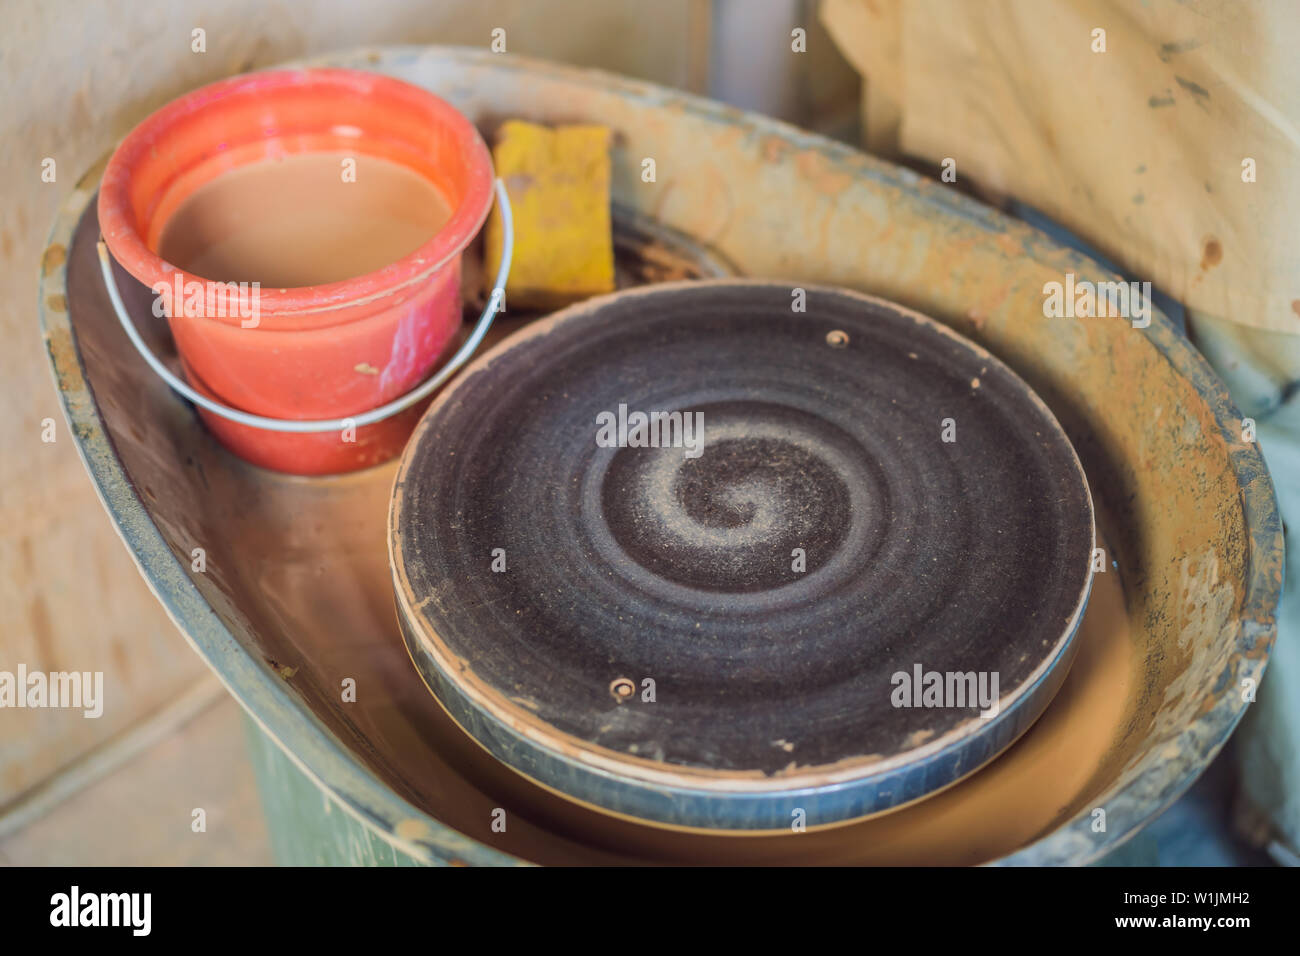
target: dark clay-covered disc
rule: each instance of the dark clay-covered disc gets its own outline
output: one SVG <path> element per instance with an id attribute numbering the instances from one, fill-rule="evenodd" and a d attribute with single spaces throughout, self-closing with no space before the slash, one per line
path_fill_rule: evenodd
<path id="1" fill-rule="evenodd" d="M 411 655 L 435 695 L 468 733 L 507 765 L 557 792 L 609 811 L 667 826 L 764 831 L 839 822 L 906 804 L 949 785 L 994 757 L 1036 720 L 1065 675 L 1090 583 L 1094 517 L 1084 476 L 1070 443 L 1044 405 L 1017 376 L 980 348 L 922 316 L 856 293 L 739 280 L 658 286 L 590 301 L 537 323 L 480 358 L 431 406 L 406 451 L 394 491 L 389 537 L 399 611 Z M 655 428 L 660 447 L 632 447 L 651 440 L 636 413 L 682 413 Z"/>

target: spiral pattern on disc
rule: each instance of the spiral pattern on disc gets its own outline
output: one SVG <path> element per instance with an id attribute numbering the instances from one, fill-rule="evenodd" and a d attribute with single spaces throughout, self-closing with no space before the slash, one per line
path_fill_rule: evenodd
<path id="1" fill-rule="evenodd" d="M 505 342 L 470 368 L 427 414 L 404 458 L 392 520 L 399 592 L 407 593 L 414 648 L 436 646 L 446 688 L 473 685 L 469 698 L 508 727 L 522 720 L 563 743 L 576 741 L 632 768 L 679 768 L 706 787 L 710 778 L 765 781 L 859 762 L 868 776 L 873 758 L 903 762 L 945 736 L 993 731 L 974 708 L 899 708 L 891 699 L 899 671 L 997 672 L 1004 709 L 1029 694 L 1064 653 L 1087 591 L 1092 542 L 1091 506 L 1078 460 L 1055 420 L 1017 377 L 989 355 L 930 321 L 863 296 L 808 289 L 805 312 L 793 311 L 790 286 L 735 282 L 659 286 L 578 306 Z M 653 447 L 630 415 L 674 414 L 657 437 L 691 435 L 673 422 L 703 422 L 702 443 Z M 632 680 L 637 691 L 624 700 L 609 690 L 617 678 Z M 642 700 L 645 679 L 653 680 L 654 702 Z"/>

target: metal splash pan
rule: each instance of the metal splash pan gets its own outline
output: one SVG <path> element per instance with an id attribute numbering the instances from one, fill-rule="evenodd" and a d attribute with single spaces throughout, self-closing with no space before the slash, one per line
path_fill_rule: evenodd
<path id="1" fill-rule="evenodd" d="M 1260 449 L 1242 439 L 1241 416 L 1208 365 L 1162 313 L 1141 330 L 1120 319 L 1046 319 L 1041 288 L 1071 272 L 1077 279 L 1116 280 L 1094 261 L 937 183 L 791 127 L 650 84 L 513 57 L 435 47 L 358 50 L 311 62 L 386 72 L 439 93 L 489 133 L 505 117 L 603 123 L 615 130 L 613 200 L 666 234 L 679 235 L 743 275 L 851 288 L 881 296 L 939 320 L 991 351 L 1034 388 L 1066 430 L 1088 475 L 1107 569 L 1096 575 L 1071 674 L 1036 725 L 991 765 L 932 798 L 870 820 L 805 833 L 747 838 L 669 832 L 596 813 L 541 789 L 489 757 L 445 716 L 411 667 L 393 612 L 384 520 L 396 464 L 332 479 L 291 479 L 248 466 L 223 453 L 187 406 L 146 371 L 110 311 L 97 271 L 93 201 L 101 166 L 87 173 L 61 209 L 41 265 L 40 313 L 54 377 L 83 460 L 135 562 L 181 631 L 291 765 L 386 859 L 422 863 L 962 863 L 1081 864 L 1102 858 L 1136 834 L 1192 783 L 1231 734 L 1263 672 L 1273 640 L 1282 569 L 1281 527 Z M 656 156 L 659 182 L 641 182 L 640 159 Z M 356 703 L 341 700 L 340 681 L 357 681 Z M 206 549 L 206 572 L 191 570 L 195 547 Z M 498 808 L 510 815 L 504 833 L 492 825 Z"/>

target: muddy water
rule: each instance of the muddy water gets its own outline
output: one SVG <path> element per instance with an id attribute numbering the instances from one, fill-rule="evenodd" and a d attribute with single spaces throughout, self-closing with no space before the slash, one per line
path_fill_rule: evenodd
<path id="1" fill-rule="evenodd" d="M 258 281 L 266 288 L 285 288 L 330 283 L 376 271 L 411 253 L 435 235 L 451 216 L 448 204 L 430 182 L 409 168 L 383 159 L 361 155 L 325 152 L 294 155 L 253 163 L 222 174 L 202 186 L 183 201 L 160 233 L 158 253 L 162 258 L 201 278 L 217 281 Z M 354 177 L 347 161 L 355 162 Z"/>

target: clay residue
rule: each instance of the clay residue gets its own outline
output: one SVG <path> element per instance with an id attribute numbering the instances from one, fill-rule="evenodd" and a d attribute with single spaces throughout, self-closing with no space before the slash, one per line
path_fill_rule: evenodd
<path id="1" fill-rule="evenodd" d="M 1197 39 L 1190 39 L 1182 42 L 1169 42 L 1161 44 L 1158 54 L 1162 62 L 1169 62 L 1172 57 L 1197 49 L 1201 45 L 1201 41 Z"/>
<path id="2" fill-rule="evenodd" d="M 425 821 L 414 818 L 408 818 L 398 822 L 394 829 L 394 835 L 400 839 L 413 842 L 429 840 L 432 835 L 430 828 Z"/>
<path id="3" fill-rule="evenodd" d="M 1202 271 L 1207 271 L 1220 263 L 1223 257 L 1223 251 L 1220 243 L 1215 237 L 1211 237 L 1204 243 L 1204 249 L 1200 267 Z"/>
<path id="4" fill-rule="evenodd" d="M 1193 95 L 1196 99 L 1198 103 L 1210 99 L 1210 92 L 1195 82 L 1176 75 L 1175 79 L 1178 85 Z"/>
<path id="5" fill-rule="evenodd" d="M 782 161 L 790 150 L 790 145 L 783 137 L 775 136 L 768 136 L 763 141 L 761 148 L 761 154 L 765 162 L 776 163 Z"/>
<path id="6" fill-rule="evenodd" d="M 1164 702 L 1158 718 L 1158 726 L 1174 727 L 1176 722 L 1169 715 L 1184 715 L 1184 707 L 1175 706 L 1181 701 L 1192 701 L 1215 674 L 1224 672 L 1235 645 L 1240 623 L 1236 610 L 1238 603 L 1235 589 L 1229 581 L 1220 581 L 1220 564 L 1218 556 L 1213 550 L 1207 550 L 1198 557 L 1183 557 L 1180 566 L 1180 592 L 1177 607 L 1177 646 L 1189 656 L 1185 668 L 1165 687 Z"/>
<path id="7" fill-rule="evenodd" d="M 836 169 L 828 158 L 819 151 L 809 150 L 799 154 L 795 161 L 796 170 L 807 179 L 817 192 L 830 196 L 837 196 L 854 182 L 854 177 L 849 173 Z"/>
<path id="8" fill-rule="evenodd" d="M 57 376 L 60 392 L 79 392 L 86 388 L 77 356 L 77 352 L 70 333 L 66 328 L 50 328 L 46 338 L 47 350 Z"/>
<path id="9" fill-rule="evenodd" d="M 46 275 L 63 264 L 67 258 L 66 248 L 61 243 L 55 243 L 48 246 L 43 255 L 41 267 L 43 275 Z"/>

